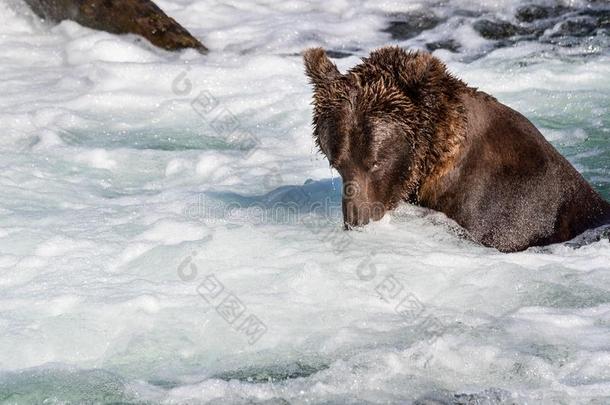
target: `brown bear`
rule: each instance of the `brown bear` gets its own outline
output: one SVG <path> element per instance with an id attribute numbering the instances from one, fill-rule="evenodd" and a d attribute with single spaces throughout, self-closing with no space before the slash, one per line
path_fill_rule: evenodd
<path id="1" fill-rule="evenodd" d="M 610 205 L 600 197 L 574 168 L 541 134 L 524 116 L 449 74 L 441 61 L 426 52 L 409 52 L 397 47 L 385 47 L 374 52 L 345 74 L 341 74 L 322 48 L 308 49 L 304 54 L 306 72 L 314 87 L 314 137 L 318 146 L 343 179 L 343 217 L 346 228 L 363 225 L 380 218 L 399 203 L 405 201 L 442 212 L 462 226 L 476 241 L 504 252 L 520 251 L 532 246 L 540 246 L 569 240 L 589 229 L 610 223 Z"/>

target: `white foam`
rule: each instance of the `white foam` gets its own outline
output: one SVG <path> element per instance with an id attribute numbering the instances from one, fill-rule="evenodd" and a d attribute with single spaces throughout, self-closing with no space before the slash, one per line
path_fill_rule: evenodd
<path id="1" fill-rule="evenodd" d="M 84 163 L 94 168 L 111 170 L 117 166 L 117 162 L 111 158 L 108 152 L 102 149 L 96 149 L 84 152 L 78 154 L 75 158 L 75 160 L 80 163 Z"/>
<path id="2" fill-rule="evenodd" d="M 474 19 L 455 12 L 459 6 L 495 18 L 507 18 L 520 3 L 504 1 L 438 3 L 385 1 L 244 1 L 165 0 L 157 2 L 213 50 L 205 57 L 192 50 L 176 54 L 158 50 L 132 36 L 115 36 L 64 22 L 56 27 L 38 20 L 19 0 L 0 3 L 0 190 L 0 361 L 0 385 L 19 392 L 30 389 L 101 392 L 118 402 L 133 400 L 173 403 L 216 401 L 226 403 L 283 399 L 292 403 L 408 403 L 424 397 L 450 402 L 465 392 L 480 402 L 499 396 L 516 403 L 602 401 L 609 396 L 608 351 L 610 241 L 599 241 L 578 249 L 562 245 L 507 256 L 458 237 L 445 216 L 407 205 L 362 231 L 342 232 L 339 178 L 332 180 L 326 159 L 316 152 L 311 135 L 311 91 L 298 53 L 312 45 L 355 53 L 336 62 L 343 72 L 371 50 L 391 41 L 384 29 L 387 13 L 434 11 L 448 18 L 441 25 L 401 44 L 419 47 L 449 37 L 460 43 L 460 52 L 436 51 L 454 73 L 525 114 L 584 174 L 606 188 L 610 177 L 607 164 L 610 75 L 608 55 L 593 46 L 560 47 L 532 42 L 495 50 L 470 26 Z M 255 315 L 269 330 L 252 345 L 237 321 L 230 323 L 202 296 L 202 284 L 211 275 L 225 287 L 219 298 L 236 297 L 245 309 L 243 316 Z M 381 282 L 399 281 L 401 293 L 422 310 L 415 320 L 395 312 L 398 302 L 380 298 Z M 312 208 L 312 204 L 328 208 L 332 218 L 319 224 L 292 217 L 291 207 Z M 421 323 L 438 320 L 444 328 L 437 338 L 423 332 Z M 194 101 L 202 94 L 210 98 L 211 111 L 193 110 Z M 257 145 L 250 151 L 237 138 L 252 134 Z M 113 372 L 111 379 L 84 370 L 93 368 Z M 92 388 L 92 381 L 112 382 Z"/>
<path id="3" fill-rule="evenodd" d="M 164 220 L 158 222 L 153 225 L 145 232 L 139 235 L 138 239 L 148 241 L 159 242 L 168 245 L 175 245 L 187 241 L 193 241 L 201 239 L 206 235 L 206 230 L 200 226 L 193 224 Z"/>

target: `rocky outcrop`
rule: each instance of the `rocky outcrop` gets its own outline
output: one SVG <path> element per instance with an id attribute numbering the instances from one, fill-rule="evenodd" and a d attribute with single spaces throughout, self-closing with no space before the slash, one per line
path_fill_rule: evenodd
<path id="1" fill-rule="evenodd" d="M 25 0 L 35 13 L 42 18 L 52 21 L 57 22 L 67 19 L 75 21 L 84 26 L 117 34 L 136 34 L 142 36 L 156 46 L 171 51 L 192 48 L 203 53 L 207 53 L 207 48 L 184 28 L 173 19 L 165 14 L 156 4 L 149 0 Z"/>

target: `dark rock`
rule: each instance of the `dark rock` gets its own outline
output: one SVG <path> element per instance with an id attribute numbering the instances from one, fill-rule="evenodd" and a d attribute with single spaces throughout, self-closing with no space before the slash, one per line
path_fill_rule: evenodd
<path id="1" fill-rule="evenodd" d="M 392 14 L 389 25 L 383 32 L 391 33 L 392 40 L 405 40 L 415 37 L 424 31 L 433 28 L 443 21 L 442 19 L 431 13 L 421 13 L 405 14 L 402 13 L 398 14 Z"/>
<path id="2" fill-rule="evenodd" d="M 577 13 L 580 15 L 585 15 L 595 17 L 601 17 L 610 18 L 610 8 L 600 9 L 586 8 Z"/>
<path id="3" fill-rule="evenodd" d="M 207 48 L 174 20 L 163 12 L 156 4 L 149 0 L 25 0 L 35 13 L 42 18 L 57 22 L 67 19 L 75 21 L 83 26 L 116 34 L 125 34 L 130 33 L 139 35 L 147 39 L 154 45 L 167 50 L 178 50 L 188 48 L 193 48 L 203 53 L 207 52 Z"/>
<path id="4" fill-rule="evenodd" d="M 509 392 L 502 389 L 492 388 L 478 393 L 464 393 L 454 394 L 454 399 L 452 403 L 456 405 L 485 404 L 483 403 L 492 404 L 500 404 L 513 403 L 508 401 L 514 396 Z"/>
<path id="5" fill-rule="evenodd" d="M 596 19 L 598 28 L 606 29 L 610 29 L 610 9 L 586 9 L 579 14 L 581 15 L 588 16 Z"/>
<path id="6" fill-rule="evenodd" d="M 298 361 L 295 363 L 259 368 L 255 367 L 223 372 L 213 377 L 227 381 L 236 380 L 244 382 L 257 383 L 263 383 L 284 381 L 299 378 L 306 378 L 320 371 L 328 369 L 328 365 L 324 364 L 306 364 Z"/>
<path id="7" fill-rule="evenodd" d="M 479 16 L 480 16 L 480 12 L 479 12 L 472 10 L 458 9 L 452 12 L 452 16 L 466 17 L 475 18 Z"/>
<path id="8" fill-rule="evenodd" d="M 536 5 L 529 5 L 521 7 L 517 10 L 516 16 L 517 20 L 524 22 L 530 22 L 541 19 L 548 18 L 549 16 L 549 8 L 547 7 Z"/>
<path id="9" fill-rule="evenodd" d="M 523 33 L 520 28 L 508 22 L 504 21 L 495 21 L 484 19 L 483 20 L 479 20 L 474 23 L 473 28 L 484 38 L 492 40 L 498 40 L 508 38 Z"/>
<path id="10" fill-rule="evenodd" d="M 571 10 L 566 7 L 560 6 L 551 7 L 539 5 L 526 5 L 518 9 L 515 16 L 518 21 L 530 23 L 537 20 L 545 19 L 555 17 L 556 17 Z"/>
<path id="11" fill-rule="evenodd" d="M 578 18 L 570 19 L 560 23 L 556 30 L 552 35 L 554 37 L 564 36 L 565 37 L 582 37 L 592 35 L 596 30 L 598 28 L 597 21 L 591 18 L 583 17 Z"/>
<path id="12" fill-rule="evenodd" d="M 352 55 L 352 53 L 347 52 L 343 51 L 333 50 L 329 50 L 328 49 L 327 54 L 330 58 L 339 59 L 348 57 Z"/>
<path id="13" fill-rule="evenodd" d="M 453 52 L 458 52 L 458 51 L 461 46 L 459 43 L 452 39 L 447 39 L 449 40 L 444 40 L 432 42 L 426 44 L 426 47 L 428 51 L 432 52 L 439 49 L 445 49 L 449 50 Z"/>

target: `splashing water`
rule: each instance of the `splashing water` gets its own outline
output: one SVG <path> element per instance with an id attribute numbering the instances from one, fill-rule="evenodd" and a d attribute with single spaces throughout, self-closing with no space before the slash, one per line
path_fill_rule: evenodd
<path id="1" fill-rule="evenodd" d="M 37 20 L 20 0 L 0 2 L 0 130 L 0 403 L 160 403 L 606 403 L 610 401 L 610 241 L 600 237 L 578 248 L 564 244 L 507 255 L 470 243 L 445 216 L 407 205 L 360 232 L 341 231 L 341 192 L 321 155 L 312 160 L 310 89 L 298 54 L 308 46 L 325 46 L 344 71 L 375 47 L 391 44 L 434 51 L 458 76 L 525 114 L 605 197 L 610 199 L 610 63 L 607 4 L 600 2 L 483 2 L 247 1 L 168 0 L 158 3 L 212 50 L 207 57 L 191 51 L 174 54 L 162 52 L 131 36 L 117 36 L 83 28 L 68 21 L 54 27 Z"/>

